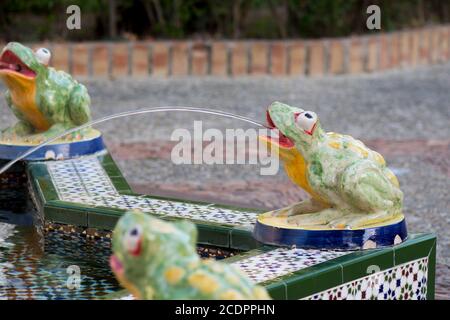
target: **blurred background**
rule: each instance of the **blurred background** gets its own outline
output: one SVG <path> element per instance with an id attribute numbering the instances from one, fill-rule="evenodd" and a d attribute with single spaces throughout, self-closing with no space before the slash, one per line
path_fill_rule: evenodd
<path id="1" fill-rule="evenodd" d="M 399 0 L 395 1 L 383 0 L 323 0 L 319 1 L 307 0 L 233 0 L 227 1 L 211 0 L 43 0 L 5 0 L 0 3 L 0 36 L 7 40 L 29 41 L 46 40 L 145 39 L 151 38 L 166 39 L 182 39 L 187 37 L 205 39 L 237 39 L 256 38 L 261 39 L 333 37 L 367 33 L 365 12 L 368 5 L 377 5 L 383 8 L 381 19 L 384 31 L 389 31 L 449 22 L 450 16 L 450 5 L 449 1 L 429 0 Z M 65 8 L 74 4 L 82 8 L 83 18 L 83 28 L 75 32 L 67 30 L 65 26 Z"/>
<path id="2" fill-rule="evenodd" d="M 438 234 L 437 298 L 449 298 L 450 285 L 450 62 L 450 1 L 426 0 L 369 1 L 357 0 L 231 0 L 97 0 L 1 0 L 0 5 L 0 42 L 2 46 L 10 41 L 20 41 L 34 48 L 45 46 L 52 51 L 51 66 L 71 73 L 87 87 L 91 96 L 93 118 L 145 107 L 179 105 L 218 109 L 264 121 L 266 107 L 276 100 L 317 112 L 325 130 L 353 135 L 384 155 L 388 164 L 398 176 L 405 195 L 405 211 L 410 232 L 434 232 Z M 112 154 L 136 192 L 270 209 L 282 207 L 305 198 L 306 194 L 290 182 L 281 169 L 276 176 L 260 177 L 258 165 L 175 165 L 169 160 L 173 144 L 169 137 L 176 128 L 192 129 L 194 120 L 204 120 L 204 128 L 246 128 L 250 126 L 233 120 L 204 115 L 169 113 L 122 119 L 99 125 Z M 66 27 L 68 5 L 77 4 L 81 11 L 81 28 L 72 30 Z M 380 7 L 380 29 L 369 29 L 367 8 L 374 4 Z M 9 124 L 15 121 L 3 98 L 0 102 L 0 123 Z"/>

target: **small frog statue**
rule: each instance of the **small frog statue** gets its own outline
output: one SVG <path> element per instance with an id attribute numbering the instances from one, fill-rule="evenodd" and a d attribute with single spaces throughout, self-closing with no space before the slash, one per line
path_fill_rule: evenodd
<path id="1" fill-rule="evenodd" d="M 231 265 L 211 260 L 201 260 L 196 251 L 197 230 L 194 224 L 188 221 L 166 222 L 138 211 L 130 211 L 120 218 L 113 232 L 112 246 L 113 254 L 110 259 L 110 265 L 116 277 L 122 286 L 139 299 L 171 299 L 175 300 L 188 299 L 219 299 L 230 300 L 253 299 L 270 299 L 265 289 L 252 283 L 241 271 Z"/>
<path id="2" fill-rule="evenodd" d="M 0 55 L 0 77 L 7 86 L 6 97 L 7 104 L 19 121 L 13 126 L 2 131 L 0 139 L 22 139 L 39 142 L 62 133 L 68 129 L 84 124 L 91 119 L 90 106 L 90 99 L 86 87 L 74 80 L 67 72 L 57 71 L 53 68 L 48 66 L 51 54 L 48 49 L 42 48 L 35 51 L 17 42 L 10 42 L 3 49 Z"/>
<path id="3" fill-rule="evenodd" d="M 262 137 L 277 150 L 284 163 L 284 167 L 291 180 L 310 194 L 311 198 L 284 208 L 263 214 L 263 218 L 278 217 L 287 217 L 287 222 L 294 226 L 307 228 L 316 227 L 336 229 L 353 229 L 362 228 L 400 218 L 402 213 L 403 194 L 399 187 L 399 183 L 396 177 L 390 169 L 386 167 L 385 161 L 381 155 L 365 146 L 362 142 L 349 136 L 330 132 L 326 133 L 321 127 L 318 116 L 313 112 L 289 106 L 279 102 L 274 102 L 269 108 L 267 112 L 268 127 L 279 130 L 279 137 L 278 141 L 268 138 Z"/>

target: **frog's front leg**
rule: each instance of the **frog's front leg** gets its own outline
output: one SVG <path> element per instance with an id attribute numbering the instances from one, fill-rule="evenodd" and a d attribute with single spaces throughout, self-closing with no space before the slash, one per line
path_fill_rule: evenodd
<path id="1" fill-rule="evenodd" d="M 13 126 L 3 130 L 1 133 L 2 138 L 7 139 L 13 139 L 19 137 L 24 137 L 30 135 L 34 133 L 34 128 L 28 123 L 24 121 L 19 121 Z"/>
<path id="2" fill-rule="evenodd" d="M 31 124 L 26 121 L 23 117 L 21 112 L 15 106 L 12 101 L 11 95 L 9 91 L 6 91 L 5 96 L 7 105 L 13 113 L 19 120 L 15 125 L 5 129 L 1 131 L 2 138 L 7 139 L 12 139 L 29 135 L 33 134 L 35 130 Z"/>
<path id="3" fill-rule="evenodd" d="M 73 126 L 69 124 L 61 123 L 56 123 L 52 125 L 46 132 L 42 133 L 43 138 L 46 140 L 50 139 L 62 134 L 66 131 L 72 128 Z M 61 138 L 66 138 L 66 136 Z"/>
<path id="4" fill-rule="evenodd" d="M 302 215 L 320 211 L 328 207 L 324 204 L 312 198 L 310 198 L 301 202 L 288 206 L 284 208 L 271 211 L 263 214 L 264 217 L 285 217 L 297 215 Z"/>
<path id="5" fill-rule="evenodd" d="M 60 123 L 52 125 L 47 131 L 41 133 L 30 135 L 28 138 L 29 141 L 36 143 L 42 143 L 48 140 L 56 137 L 60 135 L 66 131 L 71 128 L 71 126 L 66 124 Z M 66 137 L 61 138 L 66 140 Z M 73 133 L 69 136 L 72 137 Z"/>
<path id="6" fill-rule="evenodd" d="M 292 216 L 287 219 L 288 223 L 298 226 L 305 226 L 321 225 L 325 225 L 339 217 L 342 217 L 345 213 L 335 208 L 328 208 L 322 210 L 318 212 L 310 213 L 299 215 Z"/>
<path id="7" fill-rule="evenodd" d="M 375 213 L 365 214 L 352 214 L 333 220 L 328 223 L 328 226 L 335 229 L 351 229 L 360 228 L 366 226 L 371 225 L 382 222 L 389 219 L 390 215 L 384 211 L 380 211 Z"/>

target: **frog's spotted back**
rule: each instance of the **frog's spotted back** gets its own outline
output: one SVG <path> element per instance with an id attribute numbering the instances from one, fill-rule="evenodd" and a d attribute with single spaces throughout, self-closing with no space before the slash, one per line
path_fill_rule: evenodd
<path id="1" fill-rule="evenodd" d="M 120 283 L 138 298 L 143 299 L 270 299 L 265 289 L 254 284 L 236 268 L 230 265 L 212 260 L 201 260 L 197 254 L 196 249 L 197 231 L 195 225 L 187 221 L 181 221 L 169 223 L 140 212 L 129 212 L 120 219 L 113 233 L 113 255 L 111 259 L 111 267 Z"/>
<path id="2" fill-rule="evenodd" d="M 272 129 L 278 129 L 280 136 L 278 147 L 283 150 L 279 152 L 283 160 L 287 175 L 298 185 L 311 195 L 309 199 L 282 209 L 267 213 L 266 218 L 287 216 L 287 223 L 300 228 L 353 229 L 374 226 L 381 223 L 394 222 L 402 218 L 403 194 L 399 187 L 399 183 L 393 172 L 387 167 L 384 158 L 377 152 L 369 148 L 362 142 L 348 135 L 331 132 L 327 134 L 321 126 L 318 115 L 314 112 L 294 107 L 275 101 L 268 109 L 266 116 L 268 121 L 267 126 Z"/>

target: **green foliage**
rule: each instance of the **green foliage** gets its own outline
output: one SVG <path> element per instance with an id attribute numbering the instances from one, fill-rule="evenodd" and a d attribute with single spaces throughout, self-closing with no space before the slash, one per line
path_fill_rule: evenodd
<path id="1" fill-rule="evenodd" d="M 80 6 L 83 19 L 88 16 L 89 23 L 85 24 L 85 30 L 78 32 L 76 39 L 106 38 L 117 35 L 110 34 L 109 24 L 114 23 L 118 35 L 133 34 L 138 37 L 179 38 L 193 37 L 212 38 L 260 38 L 333 37 L 369 32 L 366 27 L 366 8 L 373 3 L 381 7 L 382 30 L 391 30 L 421 26 L 431 23 L 445 23 L 450 21 L 450 5 L 449 1 L 429 0 L 261 0 L 38 0 L 0 0 L 0 37 L 8 39 L 13 38 L 19 40 L 32 37 L 39 39 L 59 37 L 74 37 L 73 33 L 65 32 L 61 33 L 59 29 L 66 17 L 65 9 L 72 4 Z M 114 8 L 116 18 L 111 22 L 109 12 L 110 8 Z M 26 19 L 31 15 L 33 21 Z"/>

